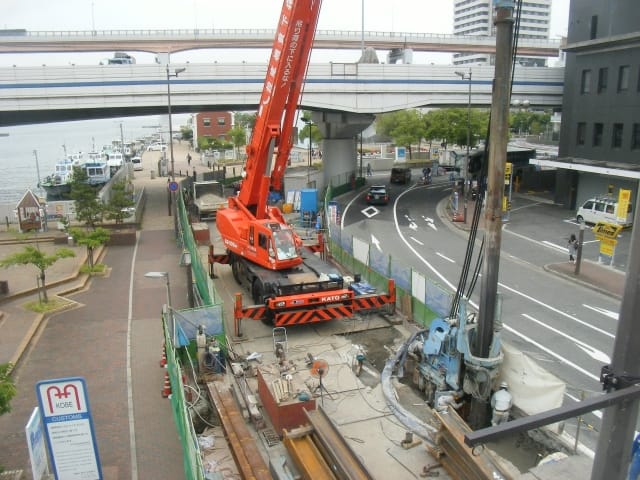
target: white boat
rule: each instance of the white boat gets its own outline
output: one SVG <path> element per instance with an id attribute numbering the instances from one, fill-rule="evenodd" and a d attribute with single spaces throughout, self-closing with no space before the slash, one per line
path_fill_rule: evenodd
<path id="1" fill-rule="evenodd" d="M 72 177 L 74 164 L 73 160 L 69 158 L 66 158 L 58 162 L 55 165 L 53 174 L 46 177 L 40 182 L 40 186 L 44 189 L 47 195 L 47 199 L 54 199 L 61 198 L 70 192 L 71 188 L 70 182 Z"/>
<path id="2" fill-rule="evenodd" d="M 81 168 L 87 173 L 87 179 L 86 183 L 95 186 L 106 184 L 111 179 L 111 170 L 107 163 L 100 154 L 89 154 L 89 161 L 80 163 L 79 158 L 67 158 L 56 163 L 54 173 L 48 176 L 40 182 L 40 186 L 45 190 L 48 200 L 59 199 L 67 197 L 71 190 L 71 183 L 73 176 L 74 168 Z"/>

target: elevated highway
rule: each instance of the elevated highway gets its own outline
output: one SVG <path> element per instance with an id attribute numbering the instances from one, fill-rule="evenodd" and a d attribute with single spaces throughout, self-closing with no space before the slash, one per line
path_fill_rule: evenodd
<path id="1" fill-rule="evenodd" d="M 97 30 L 81 31 L 54 31 L 0 30 L 0 53 L 75 52 L 92 52 L 122 50 L 155 53 L 173 53 L 196 49 L 245 48 L 271 48 L 275 33 L 273 29 L 239 29 L 230 29 Z M 410 49 L 417 52 L 438 52 L 495 53 L 496 38 L 492 36 L 466 36 L 439 34 L 365 31 L 317 30 L 313 49 L 337 49 L 360 50 L 362 45 L 380 50 Z M 518 44 L 518 54 L 524 56 L 557 57 L 563 44 L 557 40 L 542 40 L 521 38 Z"/>
<path id="2" fill-rule="evenodd" d="M 165 66 L 154 64 L 133 65 L 12 67 L 0 69 L 0 126 L 167 113 L 167 71 Z M 300 108 L 318 111 L 369 115 L 412 108 L 430 107 L 467 106 L 469 82 L 455 74 L 456 66 L 397 64 L 322 63 L 310 65 Z M 252 63 L 230 64 L 188 64 L 171 64 L 171 72 L 175 68 L 186 68 L 179 76 L 170 79 L 172 112 L 179 113 L 222 110 L 256 110 L 264 80 L 266 65 Z M 512 95 L 513 100 L 528 100 L 532 108 L 560 108 L 562 104 L 564 68 L 516 67 Z M 471 86 L 471 107 L 488 107 L 491 103 L 493 67 L 473 67 Z"/>

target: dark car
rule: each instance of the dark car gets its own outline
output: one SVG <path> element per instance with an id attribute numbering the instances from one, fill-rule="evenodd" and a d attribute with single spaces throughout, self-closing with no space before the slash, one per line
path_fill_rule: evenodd
<path id="1" fill-rule="evenodd" d="M 387 191 L 386 186 L 382 185 L 375 185 L 370 187 L 366 194 L 365 199 L 367 204 L 372 205 L 386 205 L 389 200 L 389 195 Z"/>
<path id="2" fill-rule="evenodd" d="M 405 184 L 411 181 L 411 169 L 409 168 L 395 167 L 391 169 L 390 183 L 398 183 Z"/>

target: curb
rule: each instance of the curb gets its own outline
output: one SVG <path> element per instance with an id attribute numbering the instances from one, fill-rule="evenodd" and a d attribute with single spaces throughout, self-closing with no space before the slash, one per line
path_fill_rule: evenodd
<path id="1" fill-rule="evenodd" d="M 15 352 L 10 358 L 9 362 L 12 365 L 8 373 L 11 374 L 19 362 L 44 320 L 50 316 L 71 308 L 75 308 L 80 304 L 71 300 L 66 299 L 69 303 L 58 309 L 43 313 L 32 312 L 37 316 L 32 322 L 24 336 L 16 348 Z M 47 290 L 48 289 L 68 283 L 80 278 L 78 283 L 66 289 L 61 290 L 54 295 L 60 297 L 79 291 L 85 288 L 92 276 L 88 274 L 80 274 L 80 267 L 86 263 L 86 255 L 84 259 L 80 264 L 78 268 L 74 274 L 46 285 Z M 22 291 L 4 298 L 0 302 L 1 303 L 7 303 L 13 300 L 18 300 L 29 296 L 36 293 L 39 289 L 35 288 Z M 102 246 L 98 250 L 95 255 L 96 262 L 102 259 L 105 253 L 106 247 Z M 4 318 L 5 312 L 0 311 L 0 319 Z"/>

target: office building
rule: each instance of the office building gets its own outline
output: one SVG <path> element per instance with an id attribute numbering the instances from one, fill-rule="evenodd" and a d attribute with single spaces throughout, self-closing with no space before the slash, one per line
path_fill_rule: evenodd
<path id="1" fill-rule="evenodd" d="M 573 210 L 586 199 L 601 195 L 618 196 L 621 189 L 632 190 L 631 200 L 635 203 L 640 175 L 640 14 L 636 0 L 612 0 L 605 2 L 598 0 L 573 0 L 570 5 L 564 84 L 563 105 L 556 183 L 556 201 Z"/>
<path id="2" fill-rule="evenodd" d="M 493 0 L 454 0 L 454 35 L 495 35 L 493 20 L 494 15 Z M 551 5 L 551 0 L 527 0 L 522 2 L 522 12 L 520 20 L 519 35 L 520 39 L 536 39 L 547 40 L 549 36 Z M 493 55 L 473 53 L 456 53 L 453 58 L 453 64 L 458 65 L 482 65 L 493 64 Z M 547 66 L 547 60 L 542 57 L 519 57 L 518 61 L 521 65 L 532 66 Z M 514 18 L 517 13 L 517 8 L 514 12 Z"/>

